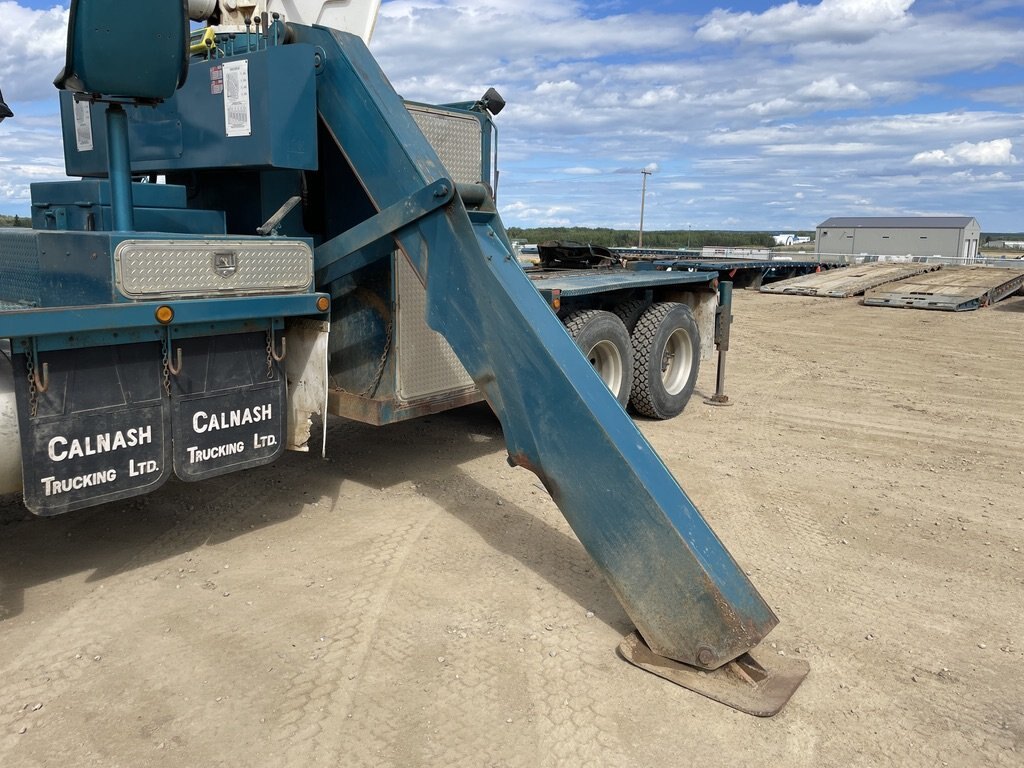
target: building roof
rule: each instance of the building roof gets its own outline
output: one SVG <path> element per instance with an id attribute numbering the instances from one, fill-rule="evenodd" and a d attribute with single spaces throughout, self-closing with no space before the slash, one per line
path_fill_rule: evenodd
<path id="1" fill-rule="evenodd" d="M 832 217 L 818 225 L 818 228 L 830 227 L 841 228 L 881 228 L 892 229 L 896 228 L 909 229 L 956 229 L 965 228 L 975 221 L 974 217 L 958 216 L 946 217 Z"/>

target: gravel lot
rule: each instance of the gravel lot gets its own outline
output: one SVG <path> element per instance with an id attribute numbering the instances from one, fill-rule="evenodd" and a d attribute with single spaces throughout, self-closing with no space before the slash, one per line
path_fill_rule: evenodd
<path id="1" fill-rule="evenodd" d="M 740 714 L 630 666 L 614 653 L 630 622 L 533 474 L 507 466 L 499 425 L 484 406 L 473 407 L 381 430 L 341 421 L 330 423 L 328 461 L 292 453 L 273 466 L 190 486 L 173 481 L 151 497 L 50 519 L 16 520 L 17 500 L 6 499 L 0 545 L 0 766 L 707 766 L 1024 766 L 1024 296 L 966 315 L 867 308 L 850 301 L 738 293 L 727 389 L 736 405 L 715 410 L 695 401 L 673 422 L 641 422 L 643 431 L 782 619 L 765 648 L 808 659 L 812 673 L 782 714 L 766 721 Z M 698 387 L 713 391 L 714 365 L 706 363 Z"/>

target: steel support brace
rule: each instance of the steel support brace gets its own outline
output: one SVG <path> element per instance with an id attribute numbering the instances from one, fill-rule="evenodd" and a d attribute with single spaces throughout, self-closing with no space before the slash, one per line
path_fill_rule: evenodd
<path id="1" fill-rule="evenodd" d="M 317 285 L 325 286 L 379 259 L 391 254 L 395 248 L 392 236 L 398 231 L 447 203 L 452 199 L 455 185 L 447 179 L 440 179 L 415 192 L 408 197 L 389 206 L 375 215 L 316 248 L 315 263 Z"/>
<path id="2" fill-rule="evenodd" d="M 778 620 L 574 343 L 510 253 L 498 215 L 470 217 L 457 196 L 450 203 L 397 232 L 399 246 L 427 287 L 427 323 L 444 335 L 502 422 L 511 462 L 535 471 L 608 581 L 650 648 L 657 654 L 708 669 L 718 668 L 756 645 Z M 348 34 L 295 26 L 296 39 L 321 46 L 326 53 L 324 70 L 318 75 L 318 106 L 322 119 L 379 211 L 446 177 L 443 166 L 360 39 Z"/>

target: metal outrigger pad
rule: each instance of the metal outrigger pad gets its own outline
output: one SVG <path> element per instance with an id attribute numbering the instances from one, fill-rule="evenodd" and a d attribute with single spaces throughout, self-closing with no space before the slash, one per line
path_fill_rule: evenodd
<path id="1" fill-rule="evenodd" d="M 789 700 L 809 672 L 810 666 L 806 661 L 761 653 L 761 660 L 756 659 L 749 652 L 713 671 L 699 669 L 656 654 L 649 648 L 639 633 L 634 631 L 623 639 L 618 648 L 621 655 L 630 663 L 679 685 L 745 713 L 760 717 L 770 717 L 778 713 Z"/>

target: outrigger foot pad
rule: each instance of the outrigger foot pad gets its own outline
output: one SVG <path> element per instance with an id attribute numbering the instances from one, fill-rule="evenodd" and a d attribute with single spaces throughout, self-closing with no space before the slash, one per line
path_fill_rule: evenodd
<path id="1" fill-rule="evenodd" d="M 759 717 L 770 717 L 780 711 L 809 673 L 810 666 L 806 661 L 779 656 L 775 656 L 759 661 L 748 652 L 714 671 L 699 669 L 656 654 L 649 648 L 639 633 L 634 631 L 622 640 L 618 648 L 621 655 L 630 663 L 679 685 L 738 710 Z"/>

